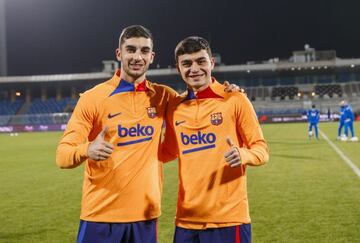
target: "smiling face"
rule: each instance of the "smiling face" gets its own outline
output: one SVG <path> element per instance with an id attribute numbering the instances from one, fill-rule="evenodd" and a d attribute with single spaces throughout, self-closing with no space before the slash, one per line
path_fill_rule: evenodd
<path id="1" fill-rule="evenodd" d="M 125 80 L 129 82 L 142 82 L 145 78 L 145 74 L 149 67 L 149 66 L 153 61 L 155 53 L 153 51 L 153 44 L 151 38 L 137 37 L 136 37 L 126 39 L 121 43 L 120 47 L 116 49 L 117 60 L 121 62 L 121 71 L 120 78 Z"/>
<path id="2" fill-rule="evenodd" d="M 184 54 L 177 57 L 178 59 L 177 68 L 183 79 L 187 83 L 188 87 L 195 91 L 200 91 L 206 89 L 210 85 L 211 81 L 211 72 L 214 67 L 214 59 L 210 57 L 206 50 L 202 50 L 189 54 Z"/>

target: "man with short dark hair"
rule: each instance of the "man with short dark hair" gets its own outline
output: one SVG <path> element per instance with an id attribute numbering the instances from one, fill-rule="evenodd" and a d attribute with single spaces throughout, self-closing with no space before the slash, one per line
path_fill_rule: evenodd
<path id="1" fill-rule="evenodd" d="M 167 123 L 164 142 L 162 146 L 160 159 L 166 162 L 178 157 L 179 165 L 179 186 L 174 243 L 203 243 L 214 242 L 218 243 L 237 242 L 251 242 L 251 231 L 246 182 L 246 170 L 248 165 L 255 166 L 264 164 L 268 159 L 268 148 L 253 108 L 246 95 L 238 92 L 232 93 L 224 93 L 224 86 L 219 83 L 211 75 L 215 63 L 208 42 L 200 37 L 188 37 L 180 42 L 175 49 L 175 55 L 178 71 L 188 87 L 187 92 L 170 101 L 166 119 Z"/>
<path id="2" fill-rule="evenodd" d="M 117 71 L 111 79 L 85 92 L 80 98 L 57 149 L 56 161 L 60 168 L 74 168 L 86 161 L 85 167 L 79 232 L 77 242 L 157 242 L 157 225 L 156 220 L 160 215 L 162 172 L 158 158 L 158 148 L 160 141 L 163 119 L 168 101 L 176 96 L 176 92 L 168 87 L 152 83 L 146 79 L 146 72 L 154 57 L 152 36 L 149 30 L 138 25 L 128 27 L 123 30 L 119 39 L 119 46 L 116 50 L 116 57 L 121 63 L 121 69 Z"/>

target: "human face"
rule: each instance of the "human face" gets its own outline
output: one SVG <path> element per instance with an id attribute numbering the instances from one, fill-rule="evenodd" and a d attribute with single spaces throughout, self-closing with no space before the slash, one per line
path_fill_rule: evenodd
<path id="1" fill-rule="evenodd" d="M 145 74 L 149 67 L 149 66 L 153 61 L 155 53 L 154 53 L 152 48 L 153 46 L 151 38 L 135 37 L 133 38 L 125 39 L 124 43 L 120 47 L 116 49 L 117 60 L 121 62 L 121 72 L 120 77 L 130 82 L 143 81 L 145 78 Z"/>
<path id="2" fill-rule="evenodd" d="M 178 62 L 177 66 L 178 70 L 182 77 L 182 78 L 193 91 L 199 91 L 203 90 L 209 86 L 211 82 L 211 72 L 214 67 L 214 59 L 209 57 L 209 55 L 205 50 L 201 50 L 197 52 L 190 54 L 186 54 L 178 56 Z"/>

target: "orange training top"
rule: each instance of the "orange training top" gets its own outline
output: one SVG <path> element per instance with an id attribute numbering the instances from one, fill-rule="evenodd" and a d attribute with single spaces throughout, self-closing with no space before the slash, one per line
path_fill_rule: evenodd
<path id="1" fill-rule="evenodd" d="M 224 92 L 224 86 L 213 80 L 212 84 L 206 89 L 197 93 L 189 91 L 170 104 L 167 115 L 167 127 L 161 156 L 161 160 L 168 161 L 172 159 L 177 155 L 179 159 L 179 186 L 176 219 L 176 225 L 184 228 L 195 229 L 213 228 L 250 223 L 246 181 L 246 165 L 263 165 L 268 159 L 268 148 L 252 105 L 246 96 L 240 92 L 228 93 Z M 225 162 L 224 153 L 231 148 L 226 142 L 227 137 L 231 138 L 239 150 L 242 163 L 241 167 L 232 168 Z"/>
<path id="2" fill-rule="evenodd" d="M 158 152 L 164 115 L 169 100 L 176 95 L 175 91 L 166 86 L 154 84 L 146 80 L 139 84 L 135 85 L 119 78 L 120 73 L 118 70 L 111 79 L 85 92 L 80 98 L 77 104 L 57 149 L 56 160 L 58 165 L 62 168 L 73 168 L 86 161 L 84 174 L 81 213 L 80 218 L 87 221 L 106 222 L 130 222 L 153 219 L 159 217 L 160 211 L 162 176 L 162 170 L 158 158 Z M 108 141 L 115 136 L 115 148 L 111 156 L 107 160 L 98 162 L 88 159 L 87 152 L 89 144 L 100 132 L 106 126 L 110 129 L 104 140 Z"/>

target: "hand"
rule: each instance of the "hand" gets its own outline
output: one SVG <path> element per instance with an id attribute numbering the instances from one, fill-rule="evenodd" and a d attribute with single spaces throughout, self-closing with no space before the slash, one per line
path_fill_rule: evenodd
<path id="1" fill-rule="evenodd" d="M 227 151 L 224 155 L 225 158 L 227 163 L 228 163 L 230 167 L 234 168 L 235 167 L 240 167 L 241 165 L 241 160 L 239 151 L 237 147 L 236 147 L 231 139 L 231 138 L 227 137 L 226 140 L 227 144 L 230 146 L 230 150 Z"/>
<path id="2" fill-rule="evenodd" d="M 88 148 L 88 157 L 93 160 L 98 161 L 100 161 L 105 160 L 109 158 L 114 149 L 114 145 L 106 141 L 105 140 L 105 135 L 106 135 L 108 131 L 108 127 L 105 127 L 98 135 L 90 144 Z"/>
<path id="3" fill-rule="evenodd" d="M 245 93 L 245 90 L 241 88 L 237 85 L 235 84 L 230 84 L 227 80 L 226 82 L 225 80 L 224 85 L 226 88 L 225 87 L 224 91 L 229 93 L 230 92 L 238 92 Z"/>

